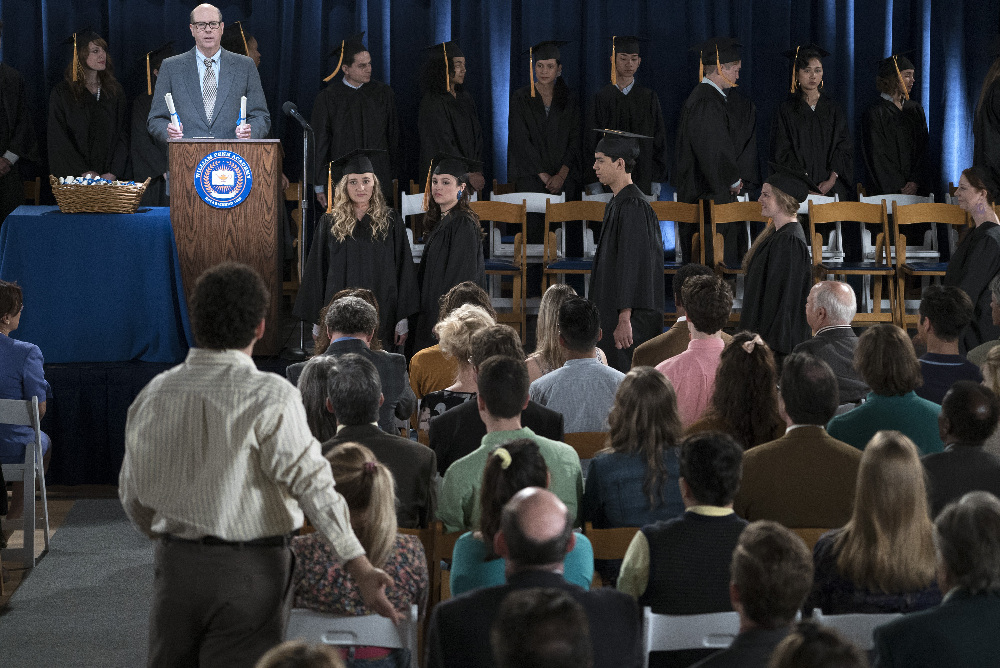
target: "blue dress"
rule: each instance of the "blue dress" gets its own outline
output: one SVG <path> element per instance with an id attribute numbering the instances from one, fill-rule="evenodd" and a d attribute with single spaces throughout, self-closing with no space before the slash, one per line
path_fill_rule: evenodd
<path id="1" fill-rule="evenodd" d="M 645 461 L 639 453 L 602 453 L 593 458 L 588 469 L 583 502 L 583 520 L 593 524 L 594 528 L 640 527 L 682 515 L 685 510 L 679 487 L 679 463 L 676 448 L 666 448 L 663 455 L 667 475 L 661 488 L 662 500 L 655 508 L 651 508 L 643 487 L 646 471 Z"/>
<path id="2" fill-rule="evenodd" d="M 50 393 L 50 388 L 44 377 L 42 353 L 36 345 L 11 338 L 0 333 L 0 399 L 29 399 L 34 396 L 41 402 L 46 401 Z M 0 425 L 0 463 L 15 463 L 22 462 L 24 457 L 24 445 L 34 441 L 34 432 L 30 426 Z M 43 453 L 48 450 L 49 443 L 48 435 L 41 433 Z"/>

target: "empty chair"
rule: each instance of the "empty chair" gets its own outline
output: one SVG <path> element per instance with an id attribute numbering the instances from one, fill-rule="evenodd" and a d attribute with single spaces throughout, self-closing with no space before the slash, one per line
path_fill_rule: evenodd
<path id="1" fill-rule="evenodd" d="M 338 646 L 368 646 L 405 649 L 410 652 L 410 668 L 418 668 L 417 630 L 418 626 L 418 605 L 412 605 L 407 615 L 398 626 L 389 619 L 378 615 L 352 616 L 339 616 L 297 608 L 291 610 L 285 635 L 285 640 L 302 639 L 312 643 L 320 643 Z"/>
<path id="2" fill-rule="evenodd" d="M 744 288 L 744 272 L 742 266 L 742 259 L 737 255 L 735 260 L 725 261 L 726 251 L 724 236 L 718 230 L 718 224 L 743 224 L 748 249 L 751 245 L 750 234 L 750 222 L 768 223 L 768 219 L 761 214 L 761 202 L 739 201 L 734 203 L 721 204 L 709 203 L 710 233 L 713 239 L 713 258 L 706 258 L 706 262 L 721 276 L 735 276 L 737 281 L 734 293 L 733 312 L 730 317 L 730 322 L 739 322 L 739 312 L 742 307 Z"/>
<path id="3" fill-rule="evenodd" d="M 590 275 L 593 265 L 593 252 L 597 250 L 593 238 L 593 232 L 587 226 L 587 222 L 603 221 L 606 204 L 597 200 L 575 202 L 555 203 L 549 202 L 546 207 L 545 220 L 545 247 L 543 265 L 543 291 L 549 287 L 553 276 L 563 277 L 567 274 L 577 274 Z M 565 256 L 565 233 L 560 240 L 551 229 L 553 223 L 564 224 L 571 221 L 580 221 L 583 227 L 584 237 L 584 253 L 582 257 L 569 258 Z"/>
<path id="4" fill-rule="evenodd" d="M 712 649 L 721 650 L 729 647 L 739 632 L 740 622 L 738 612 L 725 612 L 689 615 L 671 615 L 653 614 L 650 607 L 644 607 L 643 614 L 644 667 L 648 667 L 650 652 L 673 651 L 695 649 Z"/>
<path id="5" fill-rule="evenodd" d="M 514 327 L 523 341 L 526 334 L 525 302 L 526 298 L 526 201 L 519 204 L 495 201 L 474 202 L 469 205 L 482 221 L 488 221 L 491 235 L 499 236 L 499 230 L 494 229 L 494 223 L 504 223 L 517 226 L 521 230 L 514 235 L 514 255 L 509 259 L 492 255 L 485 262 L 485 271 L 490 281 L 490 296 L 494 308 L 507 306 L 507 300 L 501 296 L 501 282 L 504 276 L 512 278 L 511 297 L 509 301 L 510 313 L 497 310 L 497 321 Z"/>
<path id="6" fill-rule="evenodd" d="M 32 568 L 44 553 L 48 551 L 50 534 L 46 487 L 44 477 L 38 398 L 33 396 L 30 400 L 20 400 L 6 399 L 0 400 L 0 424 L 26 426 L 32 427 L 35 440 L 24 443 L 24 460 L 17 463 L 6 463 L 2 465 L 3 477 L 8 482 L 23 482 L 23 512 L 21 520 L 8 520 L 8 528 L 20 529 L 23 537 L 22 548 L 4 550 L 4 554 L 8 560 L 16 560 Z M 42 553 L 36 553 L 34 532 L 37 528 L 43 530 L 44 540 L 44 548 Z M 36 481 L 41 494 L 42 518 L 36 518 L 35 489 Z M 43 523 L 36 527 L 40 519 Z"/>
<path id="7" fill-rule="evenodd" d="M 876 627 L 881 626 L 902 617 L 902 613 L 824 615 L 821 609 L 814 608 L 812 614 L 814 621 L 822 625 L 835 629 L 847 640 L 862 650 L 869 651 L 874 649 L 874 641 L 873 634 Z"/>

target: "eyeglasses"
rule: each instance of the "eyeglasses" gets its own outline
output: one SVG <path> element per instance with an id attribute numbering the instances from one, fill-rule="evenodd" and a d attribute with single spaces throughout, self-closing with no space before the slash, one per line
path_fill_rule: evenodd
<path id="1" fill-rule="evenodd" d="M 219 21 L 212 21 L 210 22 L 196 22 L 191 24 L 197 31 L 201 32 L 205 32 L 209 30 L 217 30 L 221 27 L 222 23 Z"/>

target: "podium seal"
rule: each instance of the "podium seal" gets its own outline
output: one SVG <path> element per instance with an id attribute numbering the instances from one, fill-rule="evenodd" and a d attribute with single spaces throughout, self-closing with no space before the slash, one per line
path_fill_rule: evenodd
<path id="1" fill-rule="evenodd" d="M 194 183 L 197 193 L 204 202 L 215 208 L 232 208 L 243 202 L 250 193 L 253 177 L 251 169 L 243 157 L 232 151 L 220 150 L 208 154 L 198 164 L 194 172 Z"/>

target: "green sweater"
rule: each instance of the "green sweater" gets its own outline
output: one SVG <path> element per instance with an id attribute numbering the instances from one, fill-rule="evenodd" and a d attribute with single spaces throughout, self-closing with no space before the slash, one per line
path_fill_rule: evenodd
<path id="1" fill-rule="evenodd" d="M 898 430 L 914 441 L 922 455 L 943 451 L 943 444 L 939 438 L 938 422 L 941 406 L 918 396 L 912 391 L 904 395 L 888 396 L 870 392 L 863 404 L 842 415 L 834 417 L 826 426 L 829 435 L 862 450 L 878 430 Z"/>

